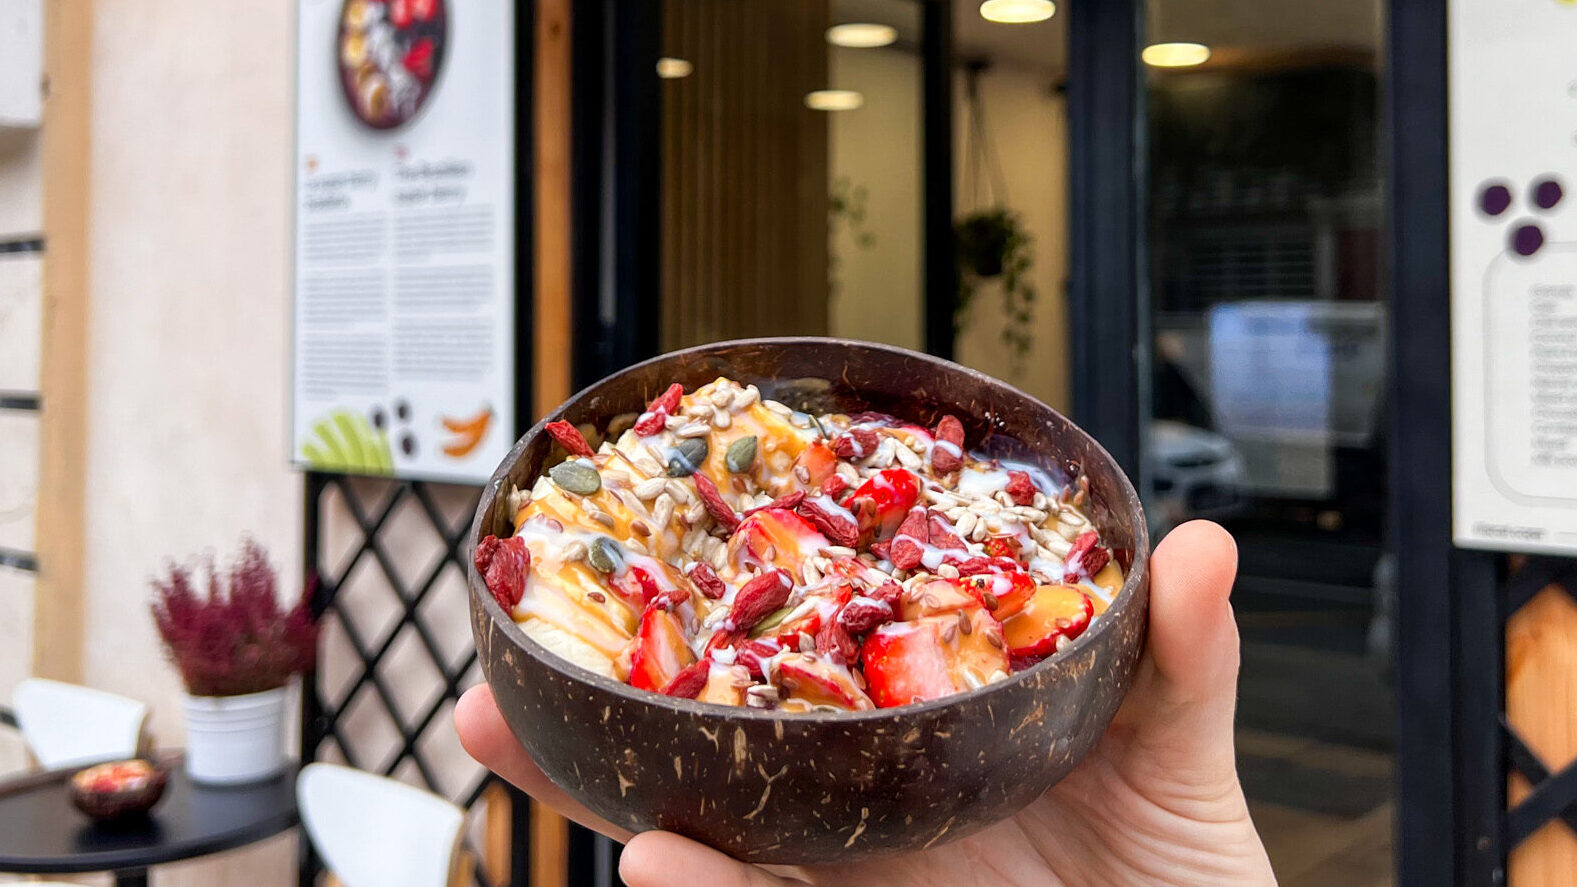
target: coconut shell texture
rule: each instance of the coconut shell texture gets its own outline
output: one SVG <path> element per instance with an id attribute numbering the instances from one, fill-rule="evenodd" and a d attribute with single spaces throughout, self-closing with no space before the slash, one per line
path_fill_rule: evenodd
<path id="1" fill-rule="evenodd" d="M 840 863 L 934 846 L 975 832 L 1019 812 L 1077 765 L 1105 731 L 1129 687 L 1144 641 L 1148 600 L 1148 537 L 1138 496 L 1115 462 L 1094 440 L 1053 409 L 1000 381 L 950 362 L 889 346 L 829 338 L 779 338 L 724 342 L 674 352 L 628 368 L 580 392 L 521 437 L 486 486 L 468 540 L 468 556 L 482 536 L 513 532 L 505 500 L 511 485 L 531 486 L 553 449 L 543 424 L 560 419 L 605 429 L 616 415 L 639 412 L 673 381 L 691 390 L 720 376 L 757 385 L 765 396 L 808 411 L 882 411 L 929 426 L 948 412 L 964 421 L 969 448 L 1038 462 L 1060 481 L 1086 476 L 1091 500 L 1085 509 L 1126 574 L 1126 584 L 1107 611 L 1064 652 L 1005 680 L 929 703 L 864 712 L 783 714 L 651 694 L 576 667 L 532 642 L 500 608 L 472 566 L 468 574 L 473 631 L 484 674 L 514 735 L 552 781 L 599 816 L 634 832 L 661 828 L 691 837 L 742 860 L 761 863 Z"/>

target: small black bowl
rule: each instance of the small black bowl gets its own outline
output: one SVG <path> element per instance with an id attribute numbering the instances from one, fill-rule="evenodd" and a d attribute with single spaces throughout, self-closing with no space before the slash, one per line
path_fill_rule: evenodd
<path id="1" fill-rule="evenodd" d="M 511 484 L 528 488 L 544 469 L 553 445 L 543 425 L 559 418 L 605 430 L 613 417 L 638 411 L 674 381 L 690 390 L 723 375 L 801 410 L 848 412 L 878 410 L 928 425 L 949 412 L 964 421 L 972 449 L 983 441 L 1039 463 L 1060 480 L 1088 479 L 1088 512 L 1127 578 L 1110 608 L 1066 650 L 1031 668 L 979 689 L 911 706 L 859 712 L 787 714 L 711 704 L 642 691 L 577 667 L 530 640 L 498 605 L 473 567 L 468 572 L 473 630 L 483 672 L 514 735 L 554 783 L 598 815 L 628 830 L 667 829 L 701 841 L 743 860 L 764 863 L 829 863 L 919 849 L 968 835 L 1018 812 L 1074 768 L 1103 734 L 1127 691 L 1144 641 L 1148 596 L 1148 537 L 1139 498 L 1109 454 L 1061 414 L 1003 382 L 944 360 L 888 346 L 827 338 L 782 338 L 725 342 L 674 352 L 626 369 L 582 391 L 526 433 L 499 466 L 483 493 L 468 541 L 470 553 L 483 536 L 513 531 L 505 496 Z"/>
<path id="2" fill-rule="evenodd" d="M 106 824 L 131 821 L 145 816 L 163 796 L 168 780 L 168 769 L 161 764 L 139 759 L 109 762 L 84 768 L 71 776 L 68 783 L 70 796 L 74 805 L 89 818 Z M 117 768 L 125 768 L 129 766 L 147 770 L 142 777 L 126 785 L 110 788 L 93 788 L 95 779 Z"/>

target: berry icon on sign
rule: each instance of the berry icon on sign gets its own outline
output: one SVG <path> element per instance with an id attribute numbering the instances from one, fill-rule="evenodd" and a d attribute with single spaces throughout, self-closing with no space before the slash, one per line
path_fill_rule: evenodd
<path id="1" fill-rule="evenodd" d="M 1508 244 L 1512 253 L 1523 258 L 1532 257 L 1545 245 L 1544 231 L 1535 219 L 1521 218 L 1510 225 Z M 1480 185 L 1476 201 L 1479 212 L 1486 218 L 1498 218 L 1512 209 L 1515 199 L 1510 185 L 1503 181 L 1488 181 Z M 1559 205 L 1564 195 L 1564 189 L 1558 178 L 1553 175 L 1544 175 L 1532 182 L 1528 189 L 1527 202 L 1535 213 L 1549 213 Z"/>

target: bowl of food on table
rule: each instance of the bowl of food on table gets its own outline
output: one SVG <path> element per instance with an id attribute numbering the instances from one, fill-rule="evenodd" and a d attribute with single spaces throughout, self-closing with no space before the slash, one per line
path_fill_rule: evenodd
<path id="1" fill-rule="evenodd" d="M 511 730 L 547 775 L 573 798 L 618 827 L 677 831 L 749 862 L 838 862 L 918 849 L 962 837 L 1018 812 L 1076 766 L 1104 732 L 1128 689 L 1141 651 L 1147 615 L 1149 545 L 1139 497 L 1116 463 L 1093 439 L 1053 409 L 1005 383 L 951 362 L 890 346 L 825 337 L 729 341 L 677 351 L 625 369 L 580 392 L 521 437 L 485 488 L 467 544 L 473 630 L 484 675 Z"/>
<path id="2" fill-rule="evenodd" d="M 168 771 L 165 766 L 141 758 L 103 763 L 83 768 L 69 777 L 69 793 L 75 807 L 95 822 L 112 823 L 135 820 L 144 817 L 163 796 L 168 781 Z"/>

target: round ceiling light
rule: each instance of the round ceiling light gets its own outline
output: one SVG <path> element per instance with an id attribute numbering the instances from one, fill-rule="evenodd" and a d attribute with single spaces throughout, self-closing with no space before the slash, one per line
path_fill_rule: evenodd
<path id="1" fill-rule="evenodd" d="M 1040 22 L 1052 18 L 1056 10 L 1055 4 L 1049 0 L 985 0 L 980 4 L 979 11 L 981 16 L 990 22 L 1011 24 Z"/>
<path id="2" fill-rule="evenodd" d="M 814 110 L 827 111 L 839 111 L 854 110 L 863 106 L 864 100 L 863 96 L 860 92 L 852 90 L 827 89 L 810 92 L 806 95 L 804 101 L 807 107 Z"/>
<path id="3" fill-rule="evenodd" d="M 1150 66 L 1171 68 L 1197 66 L 1208 60 L 1212 51 L 1203 44 L 1188 42 L 1169 42 L 1149 45 L 1142 50 L 1141 59 Z"/>
<path id="4" fill-rule="evenodd" d="M 828 28 L 825 35 L 830 44 L 847 48 L 876 48 L 890 45 L 897 40 L 897 31 L 892 26 L 874 23 L 845 23 Z"/>
<path id="5" fill-rule="evenodd" d="M 689 76 L 693 71 L 693 64 L 688 60 L 672 57 L 662 57 L 656 61 L 656 72 L 659 77 L 665 79 L 679 79 Z"/>

